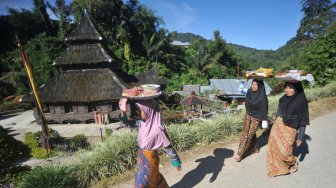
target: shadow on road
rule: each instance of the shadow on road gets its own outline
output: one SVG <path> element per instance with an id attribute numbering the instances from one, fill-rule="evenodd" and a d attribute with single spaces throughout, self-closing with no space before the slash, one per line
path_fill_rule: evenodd
<path id="1" fill-rule="evenodd" d="M 219 173 L 224 165 L 224 162 L 225 158 L 229 158 L 233 156 L 234 152 L 233 150 L 224 148 L 216 148 L 213 152 L 214 156 L 208 156 L 204 158 L 197 159 L 195 162 L 199 162 L 198 166 L 194 169 L 189 172 L 178 182 L 172 186 L 170 187 L 173 188 L 190 188 L 195 186 L 202 181 L 207 174 L 212 174 L 212 176 L 209 181 L 210 182 L 214 182 L 216 179 Z"/>
<path id="2" fill-rule="evenodd" d="M 294 147 L 293 154 L 299 158 L 299 162 L 302 162 L 305 158 L 308 153 L 309 155 L 309 147 L 307 141 L 311 141 L 311 137 L 309 135 L 305 134 L 303 141 L 300 147 Z"/>
<path id="3" fill-rule="evenodd" d="M 8 119 L 19 115 L 21 114 L 16 113 L 18 114 L 11 114 L 1 115 L 0 113 L 0 120 L 3 120 Z"/>
<path id="4" fill-rule="evenodd" d="M 270 132 L 270 129 L 266 131 L 261 134 L 257 139 L 257 141 L 259 149 L 265 146 L 266 145 L 267 145 Z"/>

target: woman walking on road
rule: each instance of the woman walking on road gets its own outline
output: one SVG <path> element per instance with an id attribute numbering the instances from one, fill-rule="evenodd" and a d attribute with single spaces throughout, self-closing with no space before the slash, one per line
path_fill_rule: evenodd
<path id="1" fill-rule="evenodd" d="M 268 101 L 265 89 L 264 82 L 261 80 L 253 79 L 251 86 L 247 91 L 245 104 L 246 112 L 244 119 L 244 124 L 243 131 L 241 136 L 237 154 L 234 158 L 237 162 L 239 162 L 248 155 L 260 152 L 257 143 L 257 139 L 256 132 L 261 123 L 263 127 L 267 127 L 268 109 Z"/>
<path id="2" fill-rule="evenodd" d="M 273 177 L 277 176 L 296 172 L 298 169 L 298 165 L 296 157 L 293 154 L 293 147 L 294 141 L 298 147 L 301 145 L 304 134 L 306 125 L 309 125 L 309 119 L 308 104 L 302 85 L 300 81 L 294 83 L 286 82 L 284 87 L 285 95 L 280 98 L 279 101 L 277 116 L 271 131 L 268 142 L 267 159 L 268 171 L 268 176 Z M 298 132 L 296 143 L 295 139 Z"/>
<path id="3" fill-rule="evenodd" d="M 171 164 L 179 171 L 181 170 L 181 163 L 180 159 L 177 154 L 170 141 L 165 128 L 161 122 L 161 117 L 159 103 L 153 99 L 148 100 L 141 100 L 135 103 L 137 112 L 140 118 L 138 121 L 138 155 L 136 168 L 135 181 L 134 188 L 167 188 L 169 187 L 164 177 L 159 171 L 159 166 L 160 160 L 159 156 L 158 149 L 162 148 L 167 153 L 171 160 Z M 126 100 L 121 98 L 120 102 L 120 106 L 122 111 L 126 112 Z"/>

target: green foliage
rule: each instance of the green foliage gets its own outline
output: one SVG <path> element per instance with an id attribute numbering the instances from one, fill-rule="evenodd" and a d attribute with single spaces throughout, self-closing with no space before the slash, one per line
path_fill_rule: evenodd
<path id="1" fill-rule="evenodd" d="M 175 40 L 183 42 L 187 42 L 191 43 L 198 40 L 205 40 L 204 37 L 200 36 L 201 35 L 196 35 L 192 33 L 178 33 L 175 31 L 171 33 L 172 37 L 173 35 L 172 40 Z"/>
<path id="2" fill-rule="evenodd" d="M 315 78 L 316 83 L 323 86 L 332 81 L 336 79 L 336 31 L 319 39 L 314 41 L 307 49 L 305 55 L 305 65 L 307 70 L 312 73 Z"/>
<path id="3" fill-rule="evenodd" d="M 74 162 L 72 170 L 68 169 L 65 173 L 60 170 L 55 170 L 54 167 L 46 167 L 38 168 L 39 172 L 30 173 L 25 176 L 20 184 L 22 186 L 26 184 L 28 188 L 31 185 L 38 186 L 32 183 L 37 182 L 41 185 L 49 186 L 58 185 L 55 180 L 56 176 L 60 182 L 64 182 L 63 178 L 67 177 L 72 181 L 74 176 L 79 183 L 78 187 L 87 187 L 98 180 L 103 178 L 117 175 L 123 173 L 132 168 L 136 164 L 137 144 L 137 137 L 136 133 L 129 132 L 116 136 L 112 136 L 106 141 L 94 146 L 92 150 L 78 153 L 78 161 Z M 226 137 L 237 134 L 242 130 L 243 119 L 244 111 L 234 114 L 224 114 L 215 116 L 212 118 L 196 122 L 192 124 L 187 123 L 183 124 L 170 124 L 167 129 L 170 139 L 174 146 L 179 151 L 184 151 L 191 148 L 197 144 L 208 144 L 212 142 L 218 141 Z M 305 90 L 308 101 L 336 95 L 336 83 L 334 82 L 324 87 Z M 271 120 L 275 118 L 278 102 L 281 95 L 269 97 L 269 119 Z M 46 180 L 50 181 L 43 184 Z M 25 178 L 31 176 L 33 178 Z"/>
<path id="4" fill-rule="evenodd" d="M 56 130 L 50 129 L 49 130 L 49 143 L 51 148 L 53 149 L 57 149 L 57 145 L 62 144 L 64 144 L 66 141 L 66 139 L 60 136 L 60 135 Z M 44 137 L 44 133 L 42 131 L 38 131 L 34 133 L 35 137 L 37 140 L 40 146 L 44 146 L 46 145 Z"/>
<path id="5" fill-rule="evenodd" d="M 176 103 L 178 104 L 179 102 L 179 101 L 175 103 L 174 105 L 170 105 L 171 107 L 168 106 L 164 103 L 160 101 L 160 103 L 162 119 L 164 119 L 164 124 L 179 123 L 184 123 L 187 121 L 183 116 L 182 111 L 182 107 L 181 105 L 176 105 Z"/>
<path id="6" fill-rule="evenodd" d="M 40 147 L 36 148 L 32 148 L 32 154 L 33 158 L 38 158 L 45 159 L 50 157 L 50 154 L 49 154 L 47 149 Z"/>
<path id="7" fill-rule="evenodd" d="M 16 140 L 10 133 L 12 132 L 11 130 L 3 128 L 4 127 L 0 126 L 0 147 L 1 145 L 0 152 L 0 185 L 3 184 L 7 184 L 12 182 L 16 180 L 14 179 L 19 176 L 21 172 L 28 170 L 29 168 L 24 166 L 20 166 L 16 164 L 17 160 L 26 157 L 28 157 L 30 152 L 29 148 L 21 142 Z"/>
<path id="8" fill-rule="evenodd" d="M 85 152 L 78 155 L 79 159 L 78 163 L 74 164 L 75 172 L 77 178 L 80 183 L 80 187 L 85 187 L 94 182 L 102 178 L 107 177 L 114 176 L 125 172 L 135 165 L 136 161 L 135 159 L 137 154 L 137 141 L 136 134 L 132 133 L 127 133 L 120 136 L 112 136 L 107 140 L 94 147 L 92 151 Z"/>
<path id="9" fill-rule="evenodd" d="M 34 158 L 42 158 L 44 159 L 50 157 L 51 154 L 52 156 L 52 153 L 48 153 L 48 150 L 42 147 L 38 141 L 38 137 L 33 133 L 31 132 L 29 132 L 25 134 L 24 143 L 25 144 L 30 148 L 32 153 L 31 153 Z"/>
<path id="10" fill-rule="evenodd" d="M 11 51 L 16 48 L 16 42 L 15 33 L 22 42 L 26 42 L 32 38 L 36 35 L 43 32 L 45 29 L 43 21 L 38 13 L 30 10 L 22 9 L 21 10 L 9 9 L 8 11 L 9 15 L 4 16 L 4 15 L 0 16 L 0 28 L 1 26 L 0 35 L 0 39 L 1 43 L 0 48 L 0 55 L 3 55 Z"/>
<path id="11" fill-rule="evenodd" d="M 297 37 L 302 38 L 307 38 L 312 39 L 316 38 L 325 32 L 325 31 L 327 27 L 331 22 L 335 21 L 336 17 L 335 7 L 331 4 L 330 0 L 303 0 L 301 1 L 302 5 L 302 10 L 301 10 L 304 14 L 303 19 L 301 20 L 299 29 L 297 31 Z"/>
<path id="12" fill-rule="evenodd" d="M 234 109 L 235 109 L 239 106 L 238 105 L 237 103 L 233 103 L 229 105 L 229 108 Z"/>
<path id="13" fill-rule="evenodd" d="M 319 87 L 308 90 L 305 91 L 306 96 L 308 101 L 310 102 L 312 101 L 316 101 L 321 98 L 333 96 L 336 96 L 336 82 L 334 81 L 322 87 L 321 86 Z"/>
<path id="14" fill-rule="evenodd" d="M 25 47 L 27 52 L 34 76 L 34 81 L 37 86 L 42 84 L 48 81 L 52 77 L 57 74 L 56 68 L 52 66 L 52 63 L 58 55 L 62 52 L 64 48 L 64 44 L 55 37 L 50 37 L 43 33 L 38 35 L 34 38 L 29 41 Z M 13 84 L 17 89 L 17 94 L 22 94 L 30 90 L 28 82 L 27 74 L 23 64 L 21 54 L 18 48 L 10 53 L 6 58 L 0 60 L 0 63 L 8 67 L 13 73 L 11 79 L 13 80 Z"/>
<path id="15" fill-rule="evenodd" d="M 181 89 L 183 85 L 198 84 L 203 85 L 207 85 L 208 83 L 208 81 L 202 73 L 195 69 L 189 69 L 188 72 L 179 76 L 180 75 L 175 75 L 170 79 L 167 87 L 167 91 L 177 91 Z"/>
<path id="16" fill-rule="evenodd" d="M 25 134 L 24 143 L 25 144 L 31 149 L 36 148 L 38 148 L 40 146 L 36 138 L 35 134 L 31 133 L 33 132 L 29 132 Z"/>
<path id="17" fill-rule="evenodd" d="M 63 187 L 77 187 L 77 183 L 76 180 L 73 175 L 73 169 L 69 166 L 51 165 L 53 166 L 38 167 L 32 170 L 28 173 L 23 176 L 19 184 L 18 185 L 19 188 L 35 188 L 56 187 L 60 188 Z"/>
<path id="18" fill-rule="evenodd" d="M 109 137 L 112 135 L 113 131 L 114 130 L 110 129 L 106 128 L 105 130 L 105 134 L 108 138 Z"/>
<path id="19" fill-rule="evenodd" d="M 78 134 L 76 135 L 69 140 L 69 144 L 70 148 L 76 149 L 76 150 L 80 148 L 87 148 L 89 145 L 88 141 L 87 140 L 87 139 L 84 134 Z"/>

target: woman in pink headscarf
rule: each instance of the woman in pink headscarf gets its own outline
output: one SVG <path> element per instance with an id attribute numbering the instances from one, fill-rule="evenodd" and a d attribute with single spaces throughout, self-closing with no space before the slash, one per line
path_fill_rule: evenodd
<path id="1" fill-rule="evenodd" d="M 164 127 L 161 122 L 161 117 L 159 104 L 156 100 L 152 99 L 150 100 L 145 100 L 139 101 L 135 103 L 137 111 L 140 117 L 140 121 L 138 123 L 138 144 L 139 146 L 137 164 L 135 178 L 135 188 L 142 187 L 159 187 L 157 188 L 169 187 L 166 181 L 162 175 L 159 171 L 159 154 L 157 150 L 161 148 L 168 154 L 171 160 L 172 165 L 179 171 L 181 170 L 181 162 L 176 152 L 172 146 L 168 136 Z"/>

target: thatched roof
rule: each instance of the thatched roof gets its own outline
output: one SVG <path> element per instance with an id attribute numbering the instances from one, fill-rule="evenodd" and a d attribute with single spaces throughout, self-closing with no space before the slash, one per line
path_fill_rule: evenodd
<path id="1" fill-rule="evenodd" d="M 66 37 L 65 41 L 87 41 L 89 40 L 98 41 L 102 40 L 102 37 L 97 30 L 91 20 L 87 14 L 85 14 L 83 18 L 77 27 Z"/>
<path id="2" fill-rule="evenodd" d="M 114 62 L 115 60 L 110 56 L 108 54 L 100 43 L 88 43 L 86 44 L 74 45 L 70 45 L 66 50 L 63 55 L 56 59 L 54 63 L 54 65 L 65 65 L 84 64 L 95 64 L 105 62 Z"/>
<path id="3" fill-rule="evenodd" d="M 40 98 L 43 103 L 69 103 L 67 102 L 76 103 L 82 103 L 103 102 L 115 100 L 120 99 L 121 97 L 122 88 L 128 87 L 128 85 L 124 85 L 124 82 L 121 81 L 115 73 L 108 69 L 95 69 L 97 70 L 75 71 L 71 71 L 63 72 L 58 76 L 54 77 L 51 79 L 41 87 L 39 89 L 39 94 Z M 32 102 L 32 96 L 22 99 L 26 102 Z"/>
<path id="4" fill-rule="evenodd" d="M 156 65 L 147 72 L 141 72 L 135 75 L 135 77 L 139 80 L 139 84 L 151 84 L 166 85 L 167 83 L 167 79 L 158 75 L 158 66 Z"/>

